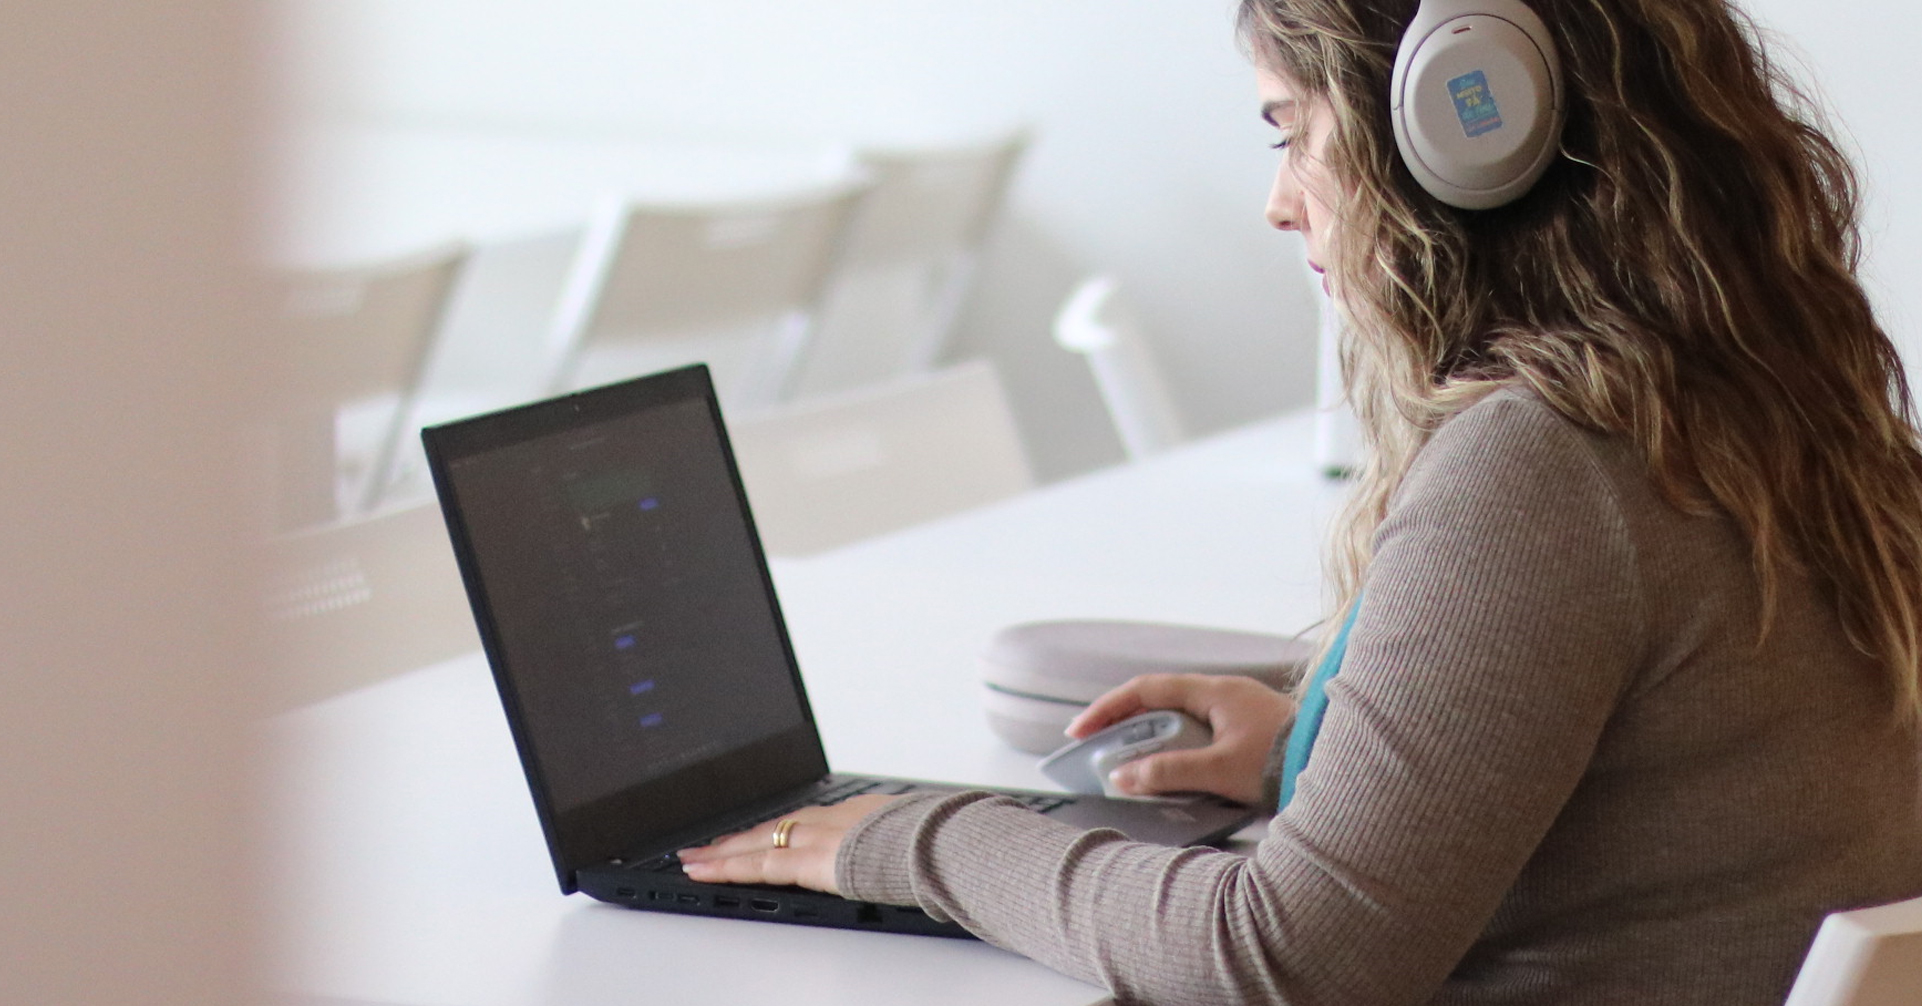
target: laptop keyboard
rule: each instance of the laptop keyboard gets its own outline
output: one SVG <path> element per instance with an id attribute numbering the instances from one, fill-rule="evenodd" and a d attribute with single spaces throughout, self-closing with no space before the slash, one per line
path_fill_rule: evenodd
<path id="1" fill-rule="evenodd" d="M 898 795 L 924 789 L 908 781 L 853 778 L 817 792 L 805 800 L 768 812 L 757 820 L 745 822 L 739 827 L 726 828 L 689 846 L 707 845 L 719 837 L 808 806 L 828 806 L 863 794 Z M 1044 813 L 1073 802 L 1072 796 L 1035 793 L 1001 793 L 1038 813 Z M 680 859 L 673 852 L 656 858 L 631 864 L 630 868 L 649 872 L 682 874 Z"/>

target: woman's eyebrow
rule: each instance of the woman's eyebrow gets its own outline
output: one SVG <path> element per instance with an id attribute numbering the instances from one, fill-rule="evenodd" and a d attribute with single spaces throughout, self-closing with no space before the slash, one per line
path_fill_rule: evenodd
<path id="1" fill-rule="evenodd" d="M 1277 119 L 1277 114 L 1282 115 L 1292 121 L 1296 104 L 1295 100 L 1275 100 L 1262 103 L 1260 110 L 1260 116 L 1262 120 L 1271 126 L 1279 128 L 1281 124 Z"/>

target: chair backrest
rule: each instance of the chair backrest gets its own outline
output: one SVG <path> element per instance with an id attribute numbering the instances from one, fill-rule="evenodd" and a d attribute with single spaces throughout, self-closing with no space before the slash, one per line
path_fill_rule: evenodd
<path id="1" fill-rule="evenodd" d="M 284 361 L 294 379 L 282 385 L 288 395 L 331 407 L 360 399 L 412 390 L 418 380 L 455 281 L 469 255 L 466 245 L 451 245 L 397 260 L 348 268 L 294 272 L 285 277 L 286 296 L 282 312 L 286 335 Z"/>
<path id="2" fill-rule="evenodd" d="M 861 164 L 873 177 L 873 187 L 854 218 L 842 264 L 849 269 L 927 262 L 979 247 L 1003 199 L 1015 166 L 1027 142 L 1026 135 L 1016 134 L 984 143 L 922 150 L 867 150 L 860 153 Z"/>
<path id="3" fill-rule="evenodd" d="M 1088 279 L 1067 298 L 1054 321 L 1054 335 L 1059 346 L 1085 356 L 1125 450 L 1131 459 L 1139 459 L 1169 448 L 1185 439 L 1183 424 L 1139 327 L 1121 298 L 1115 280 L 1105 276 Z"/>
<path id="4" fill-rule="evenodd" d="M 1012 496 L 1033 486 L 1033 477 L 999 379 L 987 361 L 974 361 L 840 396 L 790 405 L 771 412 L 729 421 L 730 436 L 765 548 L 773 555 L 804 555 Z"/>
<path id="5" fill-rule="evenodd" d="M 1832 914 L 1823 921 L 1785 1006 L 1915 1006 L 1922 1003 L 1922 897 L 1893 904 Z"/>
<path id="6" fill-rule="evenodd" d="M 799 365 L 792 389 L 795 398 L 828 394 L 931 368 L 936 363 L 972 284 L 981 245 L 1002 204 L 1027 137 L 1014 135 L 988 142 L 933 149 L 862 152 L 859 158 L 874 183 L 856 212 L 816 330 Z"/>
<path id="7" fill-rule="evenodd" d="M 265 690 L 270 702 L 285 709 L 478 649 L 479 639 L 438 506 L 430 503 L 348 520 L 273 538 L 267 542 L 266 620 L 272 678 Z"/>
<path id="8" fill-rule="evenodd" d="M 273 461 L 280 526 L 319 524 L 338 517 L 337 488 L 343 474 L 354 495 L 347 512 L 365 511 L 375 505 L 395 458 L 406 417 L 455 285 L 471 255 L 468 245 L 452 244 L 396 260 L 345 268 L 291 272 L 281 278 L 284 294 L 277 359 L 288 377 L 276 383 L 277 441 Z M 352 443 L 336 440 L 336 420 L 345 414 L 348 428 L 359 434 Z"/>
<path id="9" fill-rule="evenodd" d="M 694 206 L 643 206 L 608 200 L 590 220 L 558 304 L 549 342 L 557 362 L 552 388 L 558 391 L 692 362 L 709 363 L 724 403 L 753 406 L 776 400 L 797 360 L 863 185 L 848 182 L 758 201 Z"/>

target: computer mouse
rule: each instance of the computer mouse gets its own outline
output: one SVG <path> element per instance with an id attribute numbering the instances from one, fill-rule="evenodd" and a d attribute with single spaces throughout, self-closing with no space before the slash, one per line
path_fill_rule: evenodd
<path id="1" fill-rule="evenodd" d="M 1155 710 L 1120 721 L 1084 739 L 1069 743 L 1044 758 L 1040 763 L 1041 772 L 1070 792 L 1119 796 L 1127 795 L 1113 789 L 1108 780 L 1109 773 L 1122 764 L 1160 751 L 1204 747 L 1212 741 L 1212 732 L 1208 726 L 1188 714 L 1174 710 Z"/>

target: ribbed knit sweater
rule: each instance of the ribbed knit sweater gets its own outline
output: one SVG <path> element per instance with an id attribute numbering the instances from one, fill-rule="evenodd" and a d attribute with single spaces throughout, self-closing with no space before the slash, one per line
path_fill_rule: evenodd
<path id="1" fill-rule="evenodd" d="M 1833 609 L 1808 582 L 1785 580 L 1767 637 L 1748 547 L 1727 519 L 1684 515 L 1662 501 L 1628 444 L 1582 430 L 1525 392 L 1501 391 L 1447 422 L 1421 451 L 1378 532 L 1363 604 L 1312 755 L 1293 799 L 1252 854 L 1140 845 L 1112 831 L 1079 832 L 985 793 L 909 797 L 873 812 L 848 835 L 836 867 L 847 897 L 916 906 L 1063 972 L 1108 987 L 1121 1003 L 1464 1004 L 1780 1004 L 1824 913 L 1922 894 L 1922 772 L 1915 731 L 1899 725 L 1881 673 L 1847 644 Z"/>

